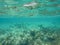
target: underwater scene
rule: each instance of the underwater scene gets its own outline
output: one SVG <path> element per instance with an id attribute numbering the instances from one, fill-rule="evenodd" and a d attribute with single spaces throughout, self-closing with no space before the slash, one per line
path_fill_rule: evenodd
<path id="1" fill-rule="evenodd" d="M 60 0 L 0 0 L 0 45 L 60 45 Z"/>
<path id="2" fill-rule="evenodd" d="M 34 17 L 47 16 L 53 16 L 60 15 L 60 0 L 0 0 L 0 17 Z"/>
<path id="3" fill-rule="evenodd" d="M 58 17 L 47 17 L 35 18 L 37 19 L 33 18 L 0 18 L 0 45 L 60 45 L 60 17 L 56 16 Z"/>

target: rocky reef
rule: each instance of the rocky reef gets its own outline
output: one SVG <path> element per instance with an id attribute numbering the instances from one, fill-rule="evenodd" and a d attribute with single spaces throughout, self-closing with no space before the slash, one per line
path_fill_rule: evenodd
<path id="1" fill-rule="evenodd" d="M 8 29 L 9 31 L 6 30 L 4 29 L 4 30 L 7 31 L 7 32 L 4 33 L 3 35 L 2 32 L 4 32 L 3 30 L 2 32 L 0 31 L 2 33 L 0 34 L 0 45 L 60 45 L 60 28 L 54 27 L 52 29 L 51 27 L 44 27 L 43 25 L 36 25 L 36 24 L 34 26 L 37 26 L 33 28 L 32 26 L 31 28 L 27 28 L 32 25 L 30 25 L 28 24 L 29 26 L 26 25 L 26 24 L 14 24 L 14 25 L 10 25 L 10 28 Z M 33 29 L 37 27 L 39 27 L 37 29 Z M 2 30 L 0 29 L 0 30 Z"/>

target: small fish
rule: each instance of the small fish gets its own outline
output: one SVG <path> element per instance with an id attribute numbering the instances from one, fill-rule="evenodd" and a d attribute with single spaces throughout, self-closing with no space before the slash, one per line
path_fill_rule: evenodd
<path id="1" fill-rule="evenodd" d="M 25 7 L 29 7 L 33 9 L 34 7 L 35 9 L 35 5 L 36 7 L 38 3 L 34 2 L 30 2 L 32 3 L 22 5 Z"/>
<path id="2" fill-rule="evenodd" d="M 27 7 L 30 6 L 34 6 L 38 4 L 36 2 L 32 2 L 28 4 L 26 4 L 22 5 Z"/>

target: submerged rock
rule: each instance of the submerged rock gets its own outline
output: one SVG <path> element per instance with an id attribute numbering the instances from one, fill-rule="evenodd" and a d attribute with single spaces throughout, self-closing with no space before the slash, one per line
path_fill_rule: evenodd
<path id="1" fill-rule="evenodd" d="M 30 31 L 30 35 L 34 37 L 35 37 L 35 33 L 36 35 L 35 31 Z"/>
<path id="2" fill-rule="evenodd" d="M 47 37 L 42 37 L 41 40 L 47 42 L 51 42 L 55 41 L 55 38 Z"/>
<path id="3" fill-rule="evenodd" d="M 46 28 L 44 26 L 40 25 L 39 26 L 37 25 L 37 27 L 39 27 L 39 29 L 35 30 L 36 29 L 34 26 L 35 29 L 32 28 L 28 28 L 28 26 L 30 26 L 30 25 L 26 26 L 26 28 L 22 28 L 22 27 L 24 27 L 25 25 L 21 26 L 19 24 L 15 25 L 15 27 L 19 27 L 15 29 L 11 29 L 11 31 L 10 32 L 6 33 L 8 35 L 2 37 L 2 38 L 0 38 L 0 43 L 2 43 L 2 45 L 42 45 L 42 44 L 45 44 L 46 45 L 47 42 L 47 45 L 54 45 L 55 42 L 58 44 L 57 42 L 60 42 L 59 39 L 60 39 L 60 35 L 59 35 L 60 33 L 57 33 L 57 31 L 58 29 L 55 29 L 54 31 L 52 28 L 49 27 L 49 28 L 48 27 Z M 24 31 L 21 31 L 21 28 L 22 28 Z M 20 29 L 17 31 L 18 28 Z M 55 33 L 55 30 L 56 30 L 56 33 Z M 58 34 L 58 37 L 57 37 L 57 34 Z M 28 30 L 26 28 L 28 28 Z M 42 29 L 40 30 L 40 28 Z M 50 44 L 48 44 L 49 42 Z M 58 32 L 60 32 L 58 31 Z M 4 35 L 2 34 L 2 35 Z M 36 26 L 36 25 L 35 26 Z M 11 27 L 11 26 L 10 26 Z M 14 26 L 13 26 L 14 27 Z M 21 27 L 21 28 L 20 28 Z M 54 27 L 55 28 L 55 27 Z M 25 29 L 26 29 L 26 30 Z M 52 31 L 53 30 L 53 31 Z M 21 32 L 20 32 L 21 31 Z M 52 44 L 51 44 L 52 43 Z"/>

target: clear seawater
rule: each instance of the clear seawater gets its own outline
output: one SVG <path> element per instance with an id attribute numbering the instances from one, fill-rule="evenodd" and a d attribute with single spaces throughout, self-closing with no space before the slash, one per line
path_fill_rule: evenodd
<path id="1" fill-rule="evenodd" d="M 38 18 L 40 17 L 34 18 L 28 18 L 24 17 L 16 18 L 0 18 L 0 45 L 60 45 L 60 17 L 59 16 L 53 17 L 55 16 L 51 17 L 48 17 L 44 16 L 46 17 L 42 17 Z"/>
<path id="2" fill-rule="evenodd" d="M 0 45 L 60 45 L 60 0 L 33 0 L 34 1 L 31 0 L 1 0 L 0 3 Z M 35 1 L 35 2 L 40 3 L 40 2 L 44 4 L 45 4 L 49 5 L 46 7 L 46 5 L 45 5 L 42 6 L 42 4 L 40 8 L 40 6 L 36 8 L 34 8 L 34 9 L 30 7 L 31 8 L 27 7 L 23 7 L 22 5 L 27 4 L 31 2 L 34 2 Z M 7 5 L 11 7 L 7 8 L 6 7 Z M 47 11 L 46 10 L 51 12 L 49 13 L 44 11 Z M 17 6 L 17 10 L 16 7 L 13 6 Z M 53 7 L 50 7 L 51 6 Z"/>

